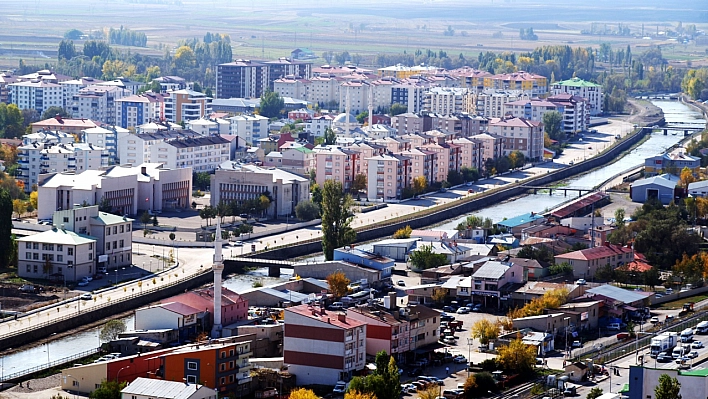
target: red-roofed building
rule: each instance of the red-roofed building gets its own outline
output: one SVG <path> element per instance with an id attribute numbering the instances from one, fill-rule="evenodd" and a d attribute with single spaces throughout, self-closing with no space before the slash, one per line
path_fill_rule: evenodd
<path id="1" fill-rule="evenodd" d="M 199 309 L 179 302 L 173 302 L 169 302 L 138 309 L 135 311 L 135 330 L 162 330 L 169 329 L 178 331 L 180 340 L 184 340 L 191 335 L 195 335 L 204 330 L 204 319 L 206 312 L 203 308 Z"/>
<path id="2" fill-rule="evenodd" d="M 57 115 L 56 117 L 37 122 L 31 124 L 33 133 L 43 130 L 58 131 L 66 133 L 79 135 L 84 130 L 100 126 L 89 119 L 77 119 L 63 118 Z"/>
<path id="3" fill-rule="evenodd" d="M 588 278 L 594 275 L 598 269 L 609 264 L 613 269 L 630 262 L 634 260 L 634 253 L 632 247 L 625 247 L 610 244 L 576 251 L 554 256 L 556 264 L 567 262 L 573 267 L 573 273 L 576 278 Z"/>
<path id="4" fill-rule="evenodd" d="M 213 322 L 214 306 L 214 290 L 212 286 L 208 288 L 195 290 L 169 298 L 163 303 L 172 302 L 177 302 L 199 310 L 205 310 L 209 312 L 208 327 L 205 331 L 209 331 Z M 227 288 L 222 287 L 222 324 L 225 325 L 231 324 L 242 320 L 246 320 L 248 316 L 248 300 Z"/>
<path id="5" fill-rule="evenodd" d="M 367 324 L 347 317 L 346 313 L 330 312 L 318 307 L 305 304 L 284 309 L 285 330 L 284 335 L 284 363 L 289 365 L 289 371 L 297 377 L 298 385 L 335 385 L 337 381 L 343 380 L 348 381 L 359 371 L 364 369 L 366 362 L 366 338 Z"/>

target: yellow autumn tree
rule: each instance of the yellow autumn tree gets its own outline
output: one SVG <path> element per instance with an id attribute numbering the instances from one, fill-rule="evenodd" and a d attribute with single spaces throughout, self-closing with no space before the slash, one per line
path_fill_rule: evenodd
<path id="1" fill-rule="evenodd" d="M 487 345 L 489 341 L 498 337 L 500 330 L 500 325 L 488 319 L 480 319 L 472 325 L 471 330 L 471 336 L 479 340 L 482 345 Z"/>
<path id="2" fill-rule="evenodd" d="M 290 392 L 290 399 L 319 399 L 319 398 L 312 390 L 303 388 L 296 388 Z"/>
<path id="3" fill-rule="evenodd" d="M 30 193 L 29 200 L 30 205 L 36 210 L 38 206 L 38 192 L 36 191 L 34 191 Z"/>
<path id="4" fill-rule="evenodd" d="M 351 391 L 346 392 L 344 396 L 344 399 L 377 399 L 376 395 L 372 393 L 361 392 L 353 390 L 349 390 Z"/>
<path id="5" fill-rule="evenodd" d="M 536 348 L 530 345 L 524 344 L 518 336 L 517 339 L 512 340 L 509 345 L 497 347 L 498 354 L 497 361 L 503 369 L 516 371 L 518 372 L 531 371 L 534 365 L 537 352 Z"/>
<path id="6" fill-rule="evenodd" d="M 326 277 L 326 280 L 329 286 L 330 291 L 335 298 L 340 298 L 348 294 L 349 289 L 348 286 L 350 281 L 342 271 L 338 271 L 333 273 Z"/>
<path id="7" fill-rule="evenodd" d="M 511 309 L 506 316 L 512 319 L 539 315 L 543 313 L 545 309 L 556 309 L 567 302 L 568 294 L 568 289 L 563 288 L 548 291 L 540 297 L 534 299 L 522 308 L 517 308 Z"/>
<path id="8" fill-rule="evenodd" d="M 680 176 L 680 185 L 685 188 L 689 188 L 688 187 L 689 184 L 694 182 L 695 178 L 692 172 L 688 167 L 684 167 L 681 171 Z"/>

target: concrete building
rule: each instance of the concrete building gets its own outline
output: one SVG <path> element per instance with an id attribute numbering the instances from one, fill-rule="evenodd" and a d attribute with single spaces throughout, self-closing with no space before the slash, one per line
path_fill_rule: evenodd
<path id="1" fill-rule="evenodd" d="M 410 185 L 411 177 L 409 174 L 411 163 L 411 159 L 403 155 L 393 154 L 384 154 L 373 157 L 365 158 L 368 163 L 367 177 L 367 196 L 370 201 L 381 201 L 402 199 L 403 190 Z"/>
<path id="2" fill-rule="evenodd" d="M 302 144 L 293 142 L 286 142 L 281 146 L 280 151 L 270 151 L 265 157 L 263 163 L 263 167 L 275 167 L 282 170 L 303 176 L 307 176 L 310 170 L 315 170 L 315 156 L 314 152 Z"/>
<path id="3" fill-rule="evenodd" d="M 310 262 L 304 263 L 298 263 L 293 266 L 293 273 L 303 278 L 312 278 L 324 280 L 330 275 L 335 272 L 342 271 L 350 281 L 360 281 L 365 280 L 371 285 L 383 278 L 382 271 L 357 265 L 346 261 L 326 261 L 315 263 Z"/>
<path id="4" fill-rule="evenodd" d="M 588 101 L 591 115 L 599 115 L 603 113 L 603 108 L 604 96 L 601 85 L 583 80 L 579 78 L 573 78 L 568 80 L 556 82 L 551 85 L 551 91 L 554 95 L 566 93 L 584 98 Z"/>
<path id="5" fill-rule="evenodd" d="M 542 215 L 532 212 L 521 215 L 515 217 L 498 222 L 497 225 L 506 229 L 510 233 L 516 236 L 521 237 L 522 230 L 523 230 L 529 227 L 539 225 L 545 223 L 546 219 Z"/>
<path id="6" fill-rule="evenodd" d="M 481 92 L 484 88 L 484 78 L 493 76 L 487 71 L 478 70 L 468 67 L 464 67 L 449 71 L 450 74 L 458 78 L 460 82 L 460 87 L 468 88 L 476 92 Z"/>
<path id="7" fill-rule="evenodd" d="M 106 81 L 97 83 L 101 85 L 118 87 L 130 91 L 134 95 L 138 94 L 141 90 L 141 89 L 147 84 L 143 82 L 135 81 L 123 77 L 119 77 L 110 81 Z"/>
<path id="8" fill-rule="evenodd" d="M 501 289 L 508 283 L 523 283 L 524 274 L 522 266 L 518 264 L 495 261 L 486 261 L 478 270 L 474 272 L 469 280 L 464 280 L 460 283 L 457 291 L 459 296 L 464 296 L 465 292 L 472 300 L 479 301 L 486 307 L 495 305 L 501 307 L 502 294 Z M 506 294 L 504 300 L 510 299 Z"/>
<path id="9" fill-rule="evenodd" d="M 83 118 L 101 122 L 110 125 L 117 125 L 116 114 L 116 100 L 132 95 L 129 90 L 113 86 L 93 85 L 82 89 L 72 98 L 72 109 L 68 110 L 74 118 Z"/>
<path id="10" fill-rule="evenodd" d="M 470 137 L 471 140 L 477 140 L 480 144 L 480 150 L 482 158 L 481 161 L 481 165 L 484 165 L 484 162 L 489 159 L 495 159 L 502 156 L 505 146 L 506 138 L 495 134 L 483 133 Z"/>
<path id="11" fill-rule="evenodd" d="M 704 181 L 693 182 L 688 185 L 688 192 L 689 196 L 694 197 L 704 197 L 708 196 L 708 180 L 702 180 Z"/>
<path id="12" fill-rule="evenodd" d="M 391 104 L 400 104 L 406 107 L 407 112 L 416 113 L 423 111 L 426 97 L 425 93 L 431 88 L 432 84 L 428 81 L 424 79 L 408 79 L 392 85 Z"/>
<path id="13" fill-rule="evenodd" d="M 425 94 L 424 107 L 425 111 L 443 115 L 451 115 L 461 113 L 474 113 L 476 108 L 476 99 L 473 93 L 469 90 L 465 88 L 433 87 L 428 90 Z"/>
<path id="14" fill-rule="evenodd" d="M 630 185 L 630 197 L 633 202 L 643 203 L 650 199 L 656 199 L 666 206 L 677 198 L 676 188 L 679 182 L 679 178 L 671 174 L 663 174 L 637 180 Z"/>
<path id="15" fill-rule="evenodd" d="M 237 136 L 245 140 L 249 144 L 255 145 L 259 140 L 268 136 L 268 118 L 260 115 L 247 115 L 243 114 L 226 119 L 230 122 L 230 134 Z"/>
<path id="16" fill-rule="evenodd" d="M 543 157 L 544 139 L 543 126 L 542 122 L 513 117 L 513 118 L 506 117 L 501 119 L 492 118 L 489 122 L 489 132 L 504 138 L 504 143 L 502 155 L 508 155 L 515 151 L 521 152 L 528 160 L 537 161 Z"/>
<path id="17" fill-rule="evenodd" d="M 505 114 L 504 106 L 506 103 L 518 101 L 524 99 L 529 99 L 533 97 L 520 91 L 492 90 L 486 89 L 477 95 L 476 114 L 480 115 L 487 118 L 502 118 Z"/>
<path id="18" fill-rule="evenodd" d="M 81 206 L 74 206 L 73 208 L 54 212 L 52 220 L 54 226 L 81 234 L 91 236 L 96 242 L 97 246 L 96 250 L 97 258 L 96 264 L 98 269 L 114 268 L 132 265 L 132 225 L 133 219 L 100 211 L 98 206 L 94 205 L 85 207 Z"/>
<path id="19" fill-rule="evenodd" d="M 114 164 L 119 161 L 118 146 L 119 139 L 126 136 L 131 133 L 127 129 L 115 126 L 112 126 L 107 128 L 99 127 L 82 130 L 81 142 L 97 147 L 103 147 L 108 153 L 108 164 Z"/>
<path id="20" fill-rule="evenodd" d="M 694 176 L 698 176 L 700 171 L 701 163 L 701 158 L 693 156 L 687 153 L 685 148 L 677 148 L 671 152 L 646 158 L 644 162 L 644 173 L 645 177 L 650 177 L 663 174 L 669 174 L 679 176 L 684 168 L 688 168 L 692 172 Z"/>
<path id="21" fill-rule="evenodd" d="M 47 231 L 18 239 L 18 276 L 23 278 L 38 279 L 56 278 L 58 282 L 67 281 L 77 281 L 86 276 L 93 276 L 96 272 L 96 238 L 83 234 L 79 234 L 69 230 L 55 227 Z"/>
<path id="22" fill-rule="evenodd" d="M 489 76 L 485 76 L 483 82 L 485 90 L 489 89 L 500 90 L 519 91 L 526 95 L 533 97 L 545 97 L 548 92 L 548 86 L 547 77 L 523 71 L 516 71 L 518 72 L 505 73 Z"/>
<path id="23" fill-rule="evenodd" d="M 181 303 L 196 309 L 202 309 L 209 315 L 205 321 L 204 331 L 209 331 L 214 322 L 214 287 L 209 287 L 190 291 L 179 295 L 168 298 L 164 302 L 174 302 Z M 242 322 L 248 319 L 248 312 L 249 304 L 248 299 L 225 287 L 221 287 L 221 319 L 224 324 L 230 324 Z"/>
<path id="24" fill-rule="evenodd" d="M 358 162 L 360 154 L 352 150 L 334 145 L 328 146 L 318 146 L 313 149 L 315 153 L 316 179 L 317 183 L 321 188 L 326 180 L 334 180 L 342 184 L 344 190 L 349 190 L 356 174 L 356 166 Z"/>
<path id="25" fill-rule="evenodd" d="M 89 119 L 73 119 L 63 118 L 60 115 L 41 121 L 30 124 L 32 128 L 32 134 L 44 130 L 45 130 L 70 134 L 80 135 L 82 131 L 86 129 L 98 127 L 98 125 Z"/>
<path id="26" fill-rule="evenodd" d="M 598 269 L 610 264 L 613 269 L 621 265 L 631 262 L 634 258 L 634 250 L 630 247 L 625 247 L 608 244 L 603 246 L 580 250 L 563 254 L 555 255 L 555 259 L 556 265 L 567 261 L 573 268 L 573 274 L 575 278 L 583 278 L 587 279 L 595 275 Z"/>
<path id="27" fill-rule="evenodd" d="M 666 375 L 672 378 L 676 378 L 680 384 L 680 393 L 683 398 L 699 398 L 708 397 L 708 369 L 700 368 L 685 370 L 681 370 L 666 368 L 657 368 L 637 366 L 630 366 L 629 373 L 629 388 L 628 399 L 652 399 L 656 398 L 655 388 L 659 385 L 659 379 L 662 375 Z"/>
<path id="28" fill-rule="evenodd" d="M 146 92 L 139 95 L 132 95 L 115 100 L 116 115 L 115 120 L 116 125 L 126 129 L 131 127 L 135 128 L 138 126 L 154 121 L 159 121 L 165 119 L 165 95 L 158 93 Z"/>
<path id="29" fill-rule="evenodd" d="M 183 90 L 171 91 L 166 92 L 166 96 L 164 100 L 164 116 L 166 120 L 175 123 L 185 122 L 206 117 L 212 112 L 211 103 L 211 98 L 202 93 L 190 90 L 184 89 Z"/>
<path id="30" fill-rule="evenodd" d="M 162 330 L 173 330 L 178 332 L 178 341 L 185 340 L 190 336 L 194 336 L 206 330 L 205 319 L 207 311 L 195 308 L 179 302 L 168 302 L 141 308 L 135 310 L 134 330 L 139 331 Z"/>
<path id="31" fill-rule="evenodd" d="M 8 85 L 9 91 L 9 100 L 21 110 L 28 109 L 35 109 L 41 116 L 49 107 L 63 107 L 63 88 L 58 84 L 36 79 L 34 80 L 17 82 Z"/>
<path id="32" fill-rule="evenodd" d="M 155 398 L 168 399 L 217 399 L 219 395 L 217 391 L 204 385 L 195 384 L 191 385 L 188 383 L 158 380 L 149 378 L 139 377 L 121 390 L 121 399 L 151 399 Z"/>
<path id="33" fill-rule="evenodd" d="M 160 84 L 160 91 L 163 93 L 170 91 L 182 90 L 188 88 L 187 82 L 184 78 L 177 76 L 164 76 L 153 79 L 153 82 L 156 82 Z"/>
<path id="34" fill-rule="evenodd" d="M 386 278 L 391 276 L 395 263 L 393 259 L 356 248 L 344 247 L 344 248 L 335 248 L 333 258 L 336 261 L 343 261 L 373 269 L 381 271 L 381 277 Z"/>
<path id="35" fill-rule="evenodd" d="M 282 96 L 297 98 L 306 100 L 310 100 L 309 91 L 311 84 L 310 80 L 295 76 L 287 76 L 274 80 L 273 84 L 274 88 L 273 90 Z"/>
<path id="36" fill-rule="evenodd" d="M 367 324 L 349 317 L 344 313 L 330 313 L 322 309 L 308 305 L 300 305 L 284 309 L 285 332 L 284 337 L 284 362 L 289 365 L 289 371 L 296 376 L 299 385 L 319 384 L 324 385 L 334 385 L 338 381 L 348 381 L 357 373 L 365 368 L 366 360 L 366 351 Z"/>
<path id="37" fill-rule="evenodd" d="M 331 127 L 333 118 L 329 115 L 325 115 L 323 116 L 317 116 L 312 118 L 306 122 L 305 127 L 305 131 L 310 134 L 314 137 L 323 137 L 326 130 Z"/>
<path id="38" fill-rule="evenodd" d="M 223 162 L 211 177 L 211 206 L 216 206 L 220 201 L 229 202 L 235 201 L 239 202 L 257 198 L 265 192 L 269 192 L 272 200 L 268 213 L 277 217 L 281 216 L 292 215 L 297 204 L 301 201 L 309 199 L 309 179 L 298 175 L 275 168 L 264 168 L 249 164 L 239 164 L 232 162 Z"/>
<path id="39" fill-rule="evenodd" d="M 70 209 L 76 204 L 82 204 L 85 200 L 88 205 L 98 205 L 104 197 L 115 213 L 123 215 L 135 215 L 145 210 L 157 211 L 190 207 L 192 200 L 192 168 L 166 169 L 161 163 L 146 163 L 135 166 L 114 166 L 104 170 L 88 170 L 79 174 L 69 172 L 49 174 L 39 182 L 38 209 L 39 220 L 51 218 L 55 210 Z"/>
<path id="40" fill-rule="evenodd" d="M 89 77 L 82 77 L 77 79 L 58 82 L 61 85 L 63 93 L 63 108 L 69 112 L 79 106 L 74 101 L 74 96 L 78 95 L 80 90 L 93 85 L 104 82 L 105 81 Z"/>
<path id="41" fill-rule="evenodd" d="M 311 78 L 312 63 L 282 58 L 276 61 L 259 61 L 238 59 L 233 62 L 216 65 L 216 97 L 221 99 L 236 98 L 259 98 L 266 89 L 274 89 L 274 80 L 288 76 L 297 76 L 307 79 Z"/>

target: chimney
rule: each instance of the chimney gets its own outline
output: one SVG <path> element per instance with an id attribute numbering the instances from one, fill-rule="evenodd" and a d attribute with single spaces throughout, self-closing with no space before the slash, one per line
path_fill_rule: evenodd
<path id="1" fill-rule="evenodd" d="M 143 166 L 141 168 L 141 174 L 146 175 L 144 174 L 148 174 L 146 172 L 146 168 L 147 167 Z"/>
<path id="2" fill-rule="evenodd" d="M 604 243 L 604 247 L 605 246 L 609 248 L 610 247 L 610 243 L 609 241 L 605 241 Z"/>
<path id="3" fill-rule="evenodd" d="M 344 312 L 340 312 L 338 315 L 338 321 L 344 323 L 346 323 L 346 314 Z"/>
<path id="4" fill-rule="evenodd" d="M 63 123 L 63 122 L 62 118 L 60 114 L 56 114 L 55 117 L 55 118 L 59 123 Z"/>

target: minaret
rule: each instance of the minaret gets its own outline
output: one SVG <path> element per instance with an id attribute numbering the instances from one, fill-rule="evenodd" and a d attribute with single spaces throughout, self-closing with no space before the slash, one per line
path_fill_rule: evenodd
<path id="1" fill-rule="evenodd" d="M 349 136 L 351 131 L 350 120 L 351 105 L 350 100 L 350 95 L 349 86 L 347 86 L 346 95 L 346 107 L 345 111 L 346 117 L 346 123 L 345 128 L 346 132 L 346 136 Z"/>
<path id="2" fill-rule="evenodd" d="M 211 338 L 219 338 L 221 334 L 222 324 L 221 318 L 222 314 L 222 289 L 221 285 L 222 273 L 224 267 L 223 264 L 222 250 L 221 233 L 220 218 L 217 214 L 217 224 L 214 242 L 214 257 L 213 261 L 214 283 L 214 313 L 213 317 L 214 321 L 211 333 Z"/>
<path id="3" fill-rule="evenodd" d="M 369 95 L 368 114 L 368 125 L 370 129 L 373 124 L 373 85 L 370 85 Z"/>

